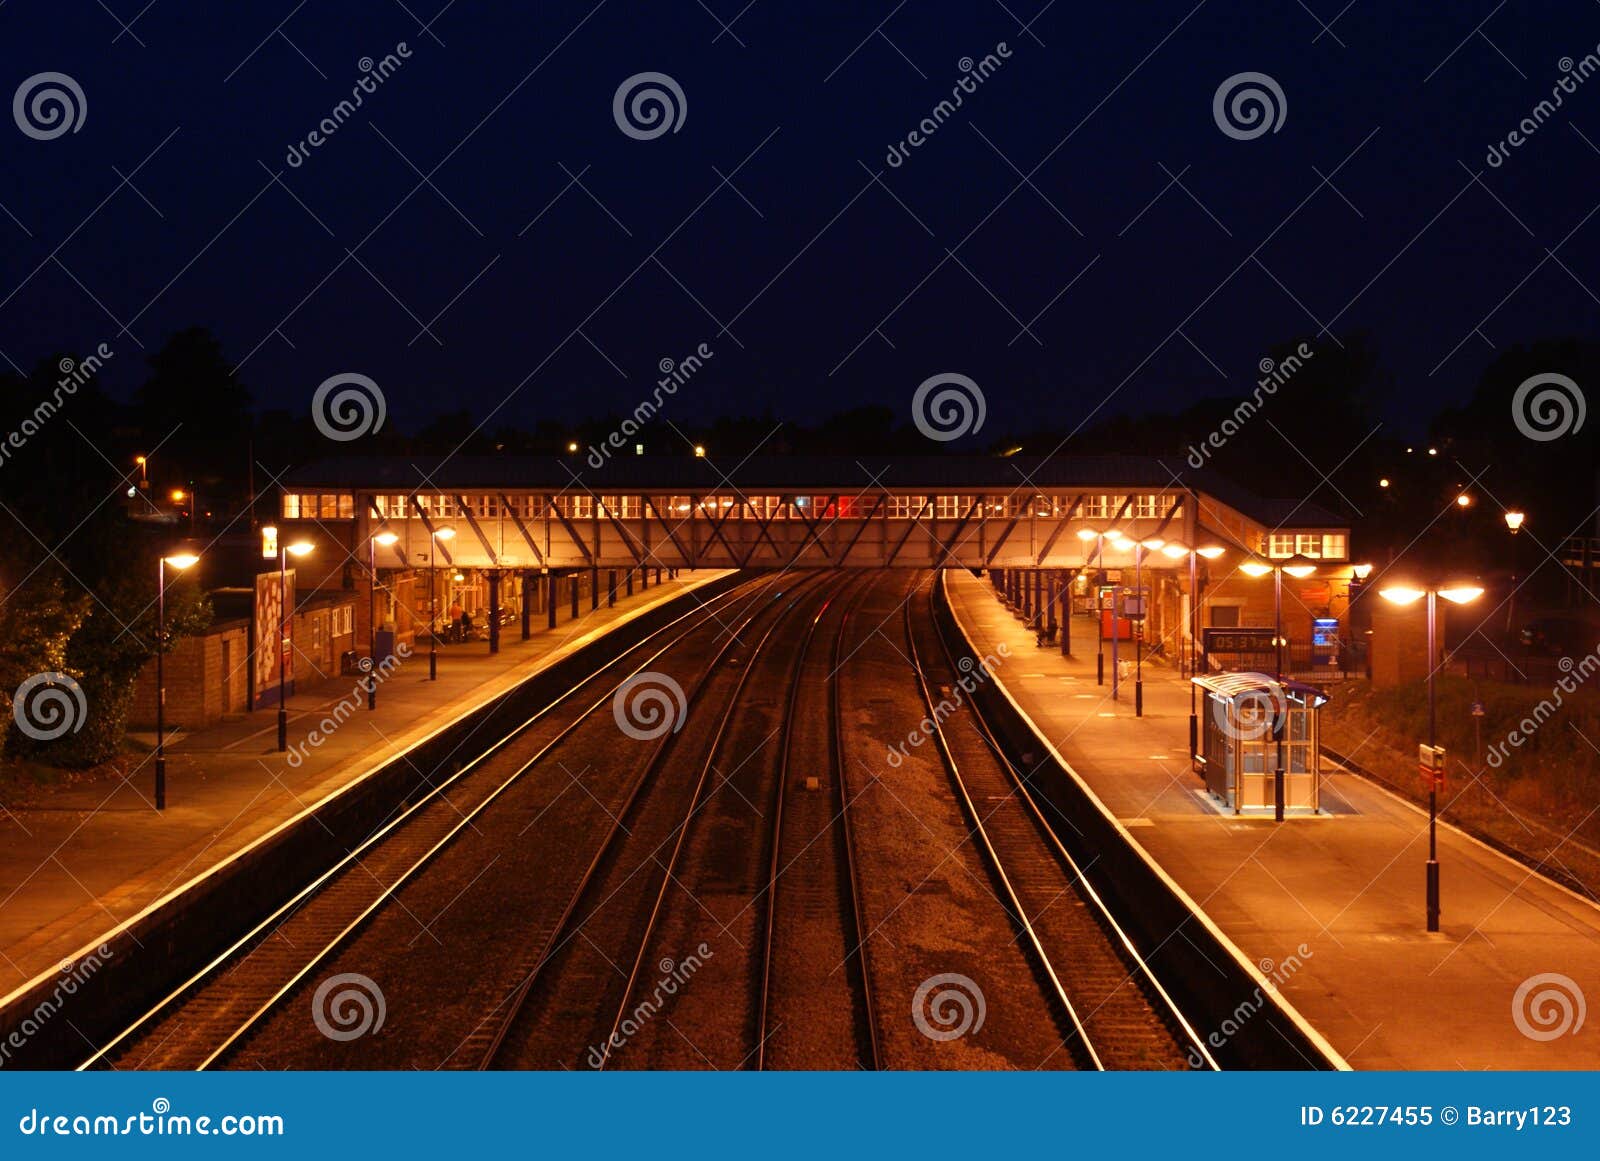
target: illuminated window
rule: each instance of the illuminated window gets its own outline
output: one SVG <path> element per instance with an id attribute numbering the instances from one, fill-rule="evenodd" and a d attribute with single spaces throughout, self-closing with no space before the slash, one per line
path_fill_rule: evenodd
<path id="1" fill-rule="evenodd" d="M 1155 519 L 1164 516 L 1166 507 L 1163 496 L 1159 494 L 1142 494 L 1135 497 L 1133 512 L 1134 517 L 1140 519 Z"/>
<path id="2" fill-rule="evenodd" d="M 914 517 L 921 505 L 921 497 L 902 495 L 893 495 L 888 498 L 887 507 L 887 516 L 892 519 L 908 519 Z"/>
<path id="3" fill-rule="evenodd" d="M 1322 536 L 1322 558 L 1332 560 L 1346 560 L 1348 552 L 1346 535 L 1341 533 L 1329 533 Z"/>

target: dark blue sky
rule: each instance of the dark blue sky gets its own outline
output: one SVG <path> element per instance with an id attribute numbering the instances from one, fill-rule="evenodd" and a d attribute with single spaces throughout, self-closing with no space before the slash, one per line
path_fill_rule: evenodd
<path id="1" fill-rule="evenodd" d="M 1397 384 L 1381 417 L 1403 427 L 1466 395 L 1495 350 L 1542 337 L 1600 331 L 1600 214 L 1582 224 L 1600 199 L 1600 75 L 1586 82 L 1498 169 L 1485 156 L 1562 78 L 1559 61 L 1600 51 L 1600 4 L 1386 3 L 1340 0 L 1099 5 L 1000 0 L 785 4 L 770 0 L 507 4 L 405 0 L 204 4 L 155 0 L 125 33 L 144 0 L 10 0 L 0 8 L 0 87 L 7 95 L 41 71 L 72 76 L 88 103 L 82 130 L 43 142 L 0 124 L 0 354 L 24 368 L 58 348 L 114 347 L 106 381 L 124 391 L 143 377 L 143 356 L 183 325 L 212 327 L 260 404 L 305 413 L 317 384 L 342 371 L 373 377 L 402 427 L 454 406 L 522 425 L 632 409 L 667 359 L 710 343 L 715 357 L 671 405 L 686 420 L 761 410 L 804 421 L 866 401 L 906 410 L 917 383 L 956 370 L 982 384 L 995 429 L 1076 424 L 1089 415 L 1171 408 L 1203 395 L 1244 394 L 1267 345 L 1322 328 L 1370 332 Z M 1212 118 L 1217 86 L 1239 72 L 1267 73 L 1286 94 L 1282 128 L 1251 141 L 1227 137 Z M 612 115 L 621 82 L 646 70 L 670 75 L 686 95 L 679 131 L 641 142 L 622 133 Z M 981 58 L 1004 40 L 1012 55 L 897 169 L 885 156 L 958 82 L 962 57 Z M 380 58 L 405 41 L 411 57 L 296 169 L 286 156 L 357 83 L 361 57 Z"/>

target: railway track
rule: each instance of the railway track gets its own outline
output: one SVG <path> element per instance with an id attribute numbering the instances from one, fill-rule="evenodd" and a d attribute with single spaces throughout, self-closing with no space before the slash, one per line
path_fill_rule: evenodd
<path id="1" fill-rule="evenodd" d="M 249 1036 L 324 964 L 434 862 L 584 721 L 607 705 L 616 689 L 696 634 L 721 623 L 719 613 L 756 604 L 773 582 L 758 580 L 680 616 L 592 672 L 586 679 L 492 742 L 322 874 L 84 1060 L 80 1067 L 207 1069 L 228 1062 Z"/>
<path id="2" fill-rule="evenodd" d="M 755 1068 L 880 1068 L 882 1063 L 874 1002 L 863 960 L 866 935 L 845 787 L 846 758 L 839 680 L 849 619 L 872 579 L 868 575 L 821 609 L 808 632 L 791 689 L 783 726 L 780 775 L 772 806 Z M 831 647 L 825 654 L 812 648 L 818 631 L 831 610 L 837 619 Z M 802 692 L 816 693 L 820 685 L 828 709 L 825 715 L 802 713 Z"/>
<path id="3" fill-rule="evenodd" d="M 757 668 L 775 654 L 771 647 L 796 605 L 817 600 L 830 574 L 816 574 L 794 585 L 781 607 L 768 607 L 751 620 L 768 619 L 752 635 L 755 642 L 735 666 L 723 666 L 733 642 L 718 652 L 689 702 L 691 709 L 679 732 L 666 736 L 645 765 L 596 854 L 578 880 L 564 907 L 535 945 L 538 949 L 516 989 L 477 1027 L 464 1051 L 483 1067 L 607 1067 L 640 1029 L 623 1027 L 635 1010 L 631 1000 L 653 968 L 663 976 L 676 976 L 687 958 L 679 947 L 671 964 L 650 956 L 651 944 L 679 882 L 679 870 L 721 757 Z M 733 956 L 731 940 L 722 945 L 724 962 Z M 695 771 L 691 777 L 666 776 L 686 768 Z M 635 1020 L 643 1028 L 652 1020 Z"/>
<path id="4" fill-rule="evenodd" d="M 1001 749 L 977 702 L 951 694 L 975 674 L 932 613 L 935 586 L 894 574 L 833 571 L 795 581 L 759 577 L 658 628 L 486 746 L 83 1062 L 82 1068 L 344 1067 L 556 1067 L 877 1068 L 938 1061 L 939 1036 L 893 1025 L 878 999 L 911 992 L 918 960 L 946 961 L 948 942 L 920 940 L 913 910 L 951 928 L 1019 1006 L 1005 1016 L 1036 1021 L 1011 1050 L 994 1040 L 964 1067 L 1177 1068 L 1213 1059 L 1053 830 L 1045 803 Z M 374 972 L 390 999 L 386 1035 L 342 1046 L 298 1004 L 315 982 L 345 971 Z M 657 668 L 678 673 L 683 710 L 670 729 L 623 741 L 613 695 Z M 920 772 L 885 790 L 870 763 L 886 728 L 898 733 L 909 709 L 934 725 Z M 930 852 L 917 833 L 883 834 L 909 792 L 945 840 Z M 892 641 L 899 611 L 911 673 Z M 868 941 L 876 915 L 897 942 Z"/>
<path id="5" fill-rule="evenodd" d="M 981 665 L 952 647 L 932 612 L 938 576 L 927 587 L 928 616 L 916 617 L 911 600 L 903 606 L 906 641 L 936 748 L 1022 943 L 1029 949 L 1044 991 L 1060 1023 L 1064 1045 L 1079 1066 L 1094 1069 L 1185 1069 L 1194 1058 L 1216 1067 L 1202 1041 L 1057 836 L 1026 778 L 1007 757 L 970 694 L 973 683 L 987 679 Z"/>

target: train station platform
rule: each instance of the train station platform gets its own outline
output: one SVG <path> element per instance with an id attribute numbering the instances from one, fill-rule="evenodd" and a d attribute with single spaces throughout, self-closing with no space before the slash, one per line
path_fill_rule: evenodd
<path id="1" fill-rule="evenodd" d="M 1144 666 L 1144 716 L 1135 717 L 1131 679 L 1113 702 L 1108 642 L 1106 686 L 1097 686 L 1094 626 L 1088 617 L 1074 618 L 1072 659 L 1044 646 L 1000 603 L 989 583 L 962 570 L 945 573 L 952 610 L 979 655 L 1009 648 L 995 679 L 1048 746 L 1118 820 L 1125 838 L 1145 851 L 1248 959 L 1277 981 L 1278 990 L 1354 1069 L 1600 1069 L 1600 1027 L 1582 1019 L 1584 996 L 1600 997 L 1600 908 L 1443 822 L 1438 829 L 1442 884 L 1442 931 L 1425 931 L 1426 813 L 1367 780 L 1324 761 L 1322 812 L 1284 820 L 1235 815 L 1215 802 L 1189 764 L 1190 687 L 1168 664 Z"/>
<path id="2" fill-rule="evenodd" d="M 275 707 L 190 734 L 167 738 L 167 810 L 158 814 L 153 805 L 154 733 L 129 735 L 132 745 L 149 744 L 124 779 L 53 788 L 28 805 L 0 809 L 0 996 L 96 942 L 97 938 L 221 863 L 267 833 L 358 780 L 444 725 L 478 708 L 611 630 L 663 604 L 728 575 L 729 569 L 688 572 L 594 610 L 549 629 L 537 623 L 526 642 L 515 625 L 502 632 L 500 653 L 491 656 L 486 642 L 440 647 L 437 682 L 429 682 L 426 648 L 414 652 L 379 685 L 376 710 L 368 711 L 359 677 L 336 678 L 288 699 L 290 754 L 277 751 Z M 347 703 L 342 723 L 314 747 L 305 740 L 341 702 Z"/>

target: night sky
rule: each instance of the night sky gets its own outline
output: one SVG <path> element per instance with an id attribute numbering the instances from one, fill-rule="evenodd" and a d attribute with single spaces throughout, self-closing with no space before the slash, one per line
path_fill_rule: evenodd
<path id="1" fill-rule="evenodd" d="M 867 401 L 907 412 L 914 388 L 933 373 L 959 371 L 983 385 L 993 432 L 1176 408 L 1204 395 L 1243 395 L 1266 348 L 1298 336 L 1368 332 L 1395 384 L 1378 418 L 1403 431 L 1466 396 L 1496 352 L 1535 339 L 1600 331 L 1600 74 L 1586 81 L 1497 168 L 1487 156 L 1557 86 L 1562 60 L 1600 51 L 1600 4 L 1585 0 L 1538 4 L 1341 2 L 1080 5 L 1003 0 L 783 4 L 773 0 L 503 4 L 402 0 L 206 4 L 134 0 L 10 0 L 0 7 L 0 80 L 9 95 L 39 72 L 67 74 L 88 106 L 78 131 L 36 141 L 8 119 L 0 132 L 0 359 L 21 370 L 57 351 L 112 347 L 104 382 L 124 396 L 145 376 L 145 356 L 186 325 L 211 327 L 259 406 L 306 414 L 316 385 L 342 371 L 371 376 L 401 429 L 463 405 L 493 426 L 630 411 L 658 374 L 705 342 L 715 354 L 669 405 L 687 423 L 739 412 L 808 422 Z M 639 72 L 666 73 L 683 91 L 686 110 L 675 130 L 646 141 L 624 134 L 612 113 L 618 86 Z M 1218 128 L 1212 98 L 1231 75 L 1264 72 L 1285 94 L 1276 131 L 1241 141 Z M 404 41 L 409 57 L 298 167 L 288 155 L 357 86 L 363 56 L 380 60 Z M 887 155 L 1001 41 L 1010 54 L 899 167 Z"/>

